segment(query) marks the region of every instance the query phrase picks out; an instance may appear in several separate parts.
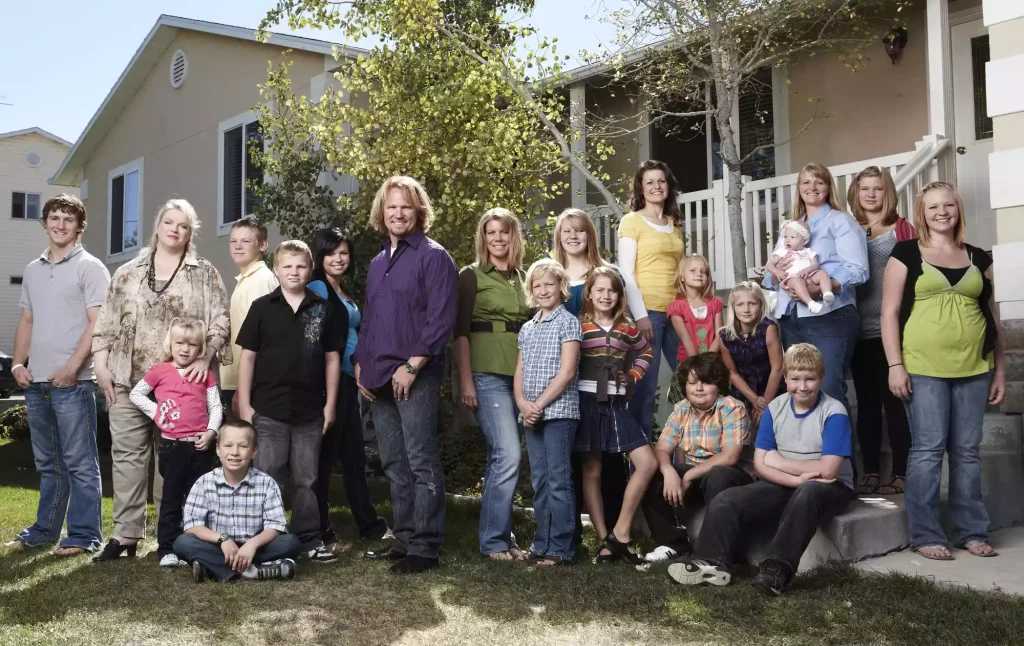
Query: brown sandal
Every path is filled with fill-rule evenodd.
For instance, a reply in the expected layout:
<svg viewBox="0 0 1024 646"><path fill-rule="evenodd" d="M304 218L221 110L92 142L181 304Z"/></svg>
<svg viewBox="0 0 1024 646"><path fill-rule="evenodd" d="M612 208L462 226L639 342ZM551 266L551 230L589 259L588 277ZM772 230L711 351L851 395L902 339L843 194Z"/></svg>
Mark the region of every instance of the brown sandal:
<svg viewBox="0 0 1024 646"><path fill-rule="evenodd" d="M871 495L877 492L878 488L879 488L880 478L879 474L865 474L860 484L856 488L856 494L861 495Z"/></svg>
<svg viewBox="0 0 1024 646"><path fill-rule="evenodd" d="M53 555L59 557L73 557L88 553L84 548L73 546L57 547L50 553Z"/></svg>

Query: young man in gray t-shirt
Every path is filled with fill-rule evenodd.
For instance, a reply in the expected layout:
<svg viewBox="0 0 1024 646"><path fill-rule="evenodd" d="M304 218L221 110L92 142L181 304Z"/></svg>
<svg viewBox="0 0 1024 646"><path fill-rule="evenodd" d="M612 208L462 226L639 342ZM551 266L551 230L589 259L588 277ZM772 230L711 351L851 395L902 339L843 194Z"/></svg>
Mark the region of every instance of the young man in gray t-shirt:
<svg viewBox="0 0 1024 646"><path fill-rule="evenodd" d="M54 552L56 556L72 556L97 550L101 543L101 486L96 439L96 410L91 352L93 328L111 278L102 262L85 251L79 242L86 220L86 209L77 197L65 194L47 200L42 209L42 223L49 241L48 248L25 268L20 299L21 314L15 337L13 376L24 390L35 463L41 479L37 520L6 545L12 547L34 547L56 543L60 538L66 515L67 535Z"/></svg>
<svg viewBox="0 0 1024 646"><path fill-rule="evenodd" d="M843 405L820 390L825 365L821 352L809 343L794 344L785 354L783 367L788 391L771 402L762 417L755 444L754 467L760 481L723 492L708 507L692 558L669 565L669 576L677 583L727 585L731 580L731 568L742 539L752 528L772 525L777 528L767 550L768 554L752 584L767 594L778 595L783 592L797 570L801 556L813 537L820 523L844 511L854 498L849 417Z"/></svg>

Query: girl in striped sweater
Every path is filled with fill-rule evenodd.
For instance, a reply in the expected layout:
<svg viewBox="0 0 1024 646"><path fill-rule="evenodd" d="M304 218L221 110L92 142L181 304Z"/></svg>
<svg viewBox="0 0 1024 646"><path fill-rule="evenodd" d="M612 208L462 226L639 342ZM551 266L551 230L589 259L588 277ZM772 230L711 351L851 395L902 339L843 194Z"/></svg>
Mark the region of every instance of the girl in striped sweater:
<svg viewBox="0 0 1024 646"><path fill-rule="evenodd" d="M580 424L576 435L575 450L583 454L583 485L584 503L602 545L596 558L597 563L611 563L621 559L634 563L642 562L636 553L630 535L634 515L651 478L657 469L657 461L646 435L626 409L626 402L636 383L642 378L652 359L652 349L627 313L624 283L613 267L595 267L591 271L584 288L581 319L583 335L579 368ZM602 453L628 454L635 471L627 484L620 513L610 533L604 519L601 488ZM633 358L632 364L626 363L629 357Z"/></svg>

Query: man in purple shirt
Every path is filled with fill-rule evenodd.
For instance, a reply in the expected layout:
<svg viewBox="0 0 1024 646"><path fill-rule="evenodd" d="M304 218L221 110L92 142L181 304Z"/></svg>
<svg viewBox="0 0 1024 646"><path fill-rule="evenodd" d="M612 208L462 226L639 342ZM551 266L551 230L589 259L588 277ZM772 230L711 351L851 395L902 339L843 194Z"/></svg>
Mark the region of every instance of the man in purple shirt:
<svg viewBox="0 0 1024 646"><path fill-rule="evenodd" d="M445 489L437 435L437 415L445 347L455 325L457 302L457 267L444 248L426 236L434 215L427 193L415 179L398 175L387 180L376 194L370 214L372 227L390 238L371 263L366 284L366 301L356 349L352 357L357 383L364 398L370 401L383 467L390 480L395 542L391 548L366 552L367 559L399 561L390 568L394 573L417 573L437 568L445 521Z"/></svg>

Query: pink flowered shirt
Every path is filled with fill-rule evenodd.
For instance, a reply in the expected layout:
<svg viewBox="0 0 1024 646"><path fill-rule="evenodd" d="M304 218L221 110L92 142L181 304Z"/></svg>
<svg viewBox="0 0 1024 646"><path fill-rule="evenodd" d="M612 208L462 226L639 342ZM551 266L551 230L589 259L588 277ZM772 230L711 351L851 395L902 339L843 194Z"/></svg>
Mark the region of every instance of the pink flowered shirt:
<svg viewBox="0 0 1024 646"><path fill-rule="evenodd" d="M217 430L221 424L222 410L219 393L213 371L209 371L204 382L189 383L181 373L185 370L177 368L172 361L153 365L131 392L130 399L141 410L154 419L164 437L176 439L202 433L209 429ZM156 404L148 396L151 391L155 393Z"/></svg>

